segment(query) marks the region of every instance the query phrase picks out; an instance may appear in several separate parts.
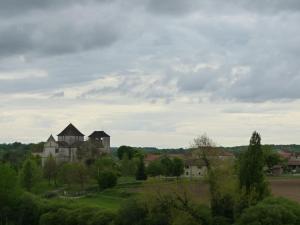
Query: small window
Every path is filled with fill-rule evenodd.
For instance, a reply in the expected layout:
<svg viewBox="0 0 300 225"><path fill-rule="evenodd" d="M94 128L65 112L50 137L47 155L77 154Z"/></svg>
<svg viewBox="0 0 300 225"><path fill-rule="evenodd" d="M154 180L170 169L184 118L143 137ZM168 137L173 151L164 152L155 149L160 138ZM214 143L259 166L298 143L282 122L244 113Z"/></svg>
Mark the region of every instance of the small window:
<svg viewBox="0 0 300 225"><path fill-rule="evenodd" d="M55 150L55 153L58 153L59 151L59 149L57 147Z"/></svg>
<svg viewBox="0 0 300 225"><path fill-rule="evenodd" d="M188 171L187 173L186 171L186 175L189 175Z"/></svg>

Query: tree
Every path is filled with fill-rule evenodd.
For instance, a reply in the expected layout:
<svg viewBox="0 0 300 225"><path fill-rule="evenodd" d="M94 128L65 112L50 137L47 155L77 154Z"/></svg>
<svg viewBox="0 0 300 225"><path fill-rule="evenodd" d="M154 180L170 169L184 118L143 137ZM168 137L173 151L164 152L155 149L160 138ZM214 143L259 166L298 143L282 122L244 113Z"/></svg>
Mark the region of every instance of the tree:
<svg viewBox="0 0 300 225"><path fill-rule="evenodd" d="M96 160L93 166L92 165L92 170L93 178L94 176L97 180L97 177L101 171L107 170L111 171L117 175L118 173L119 175L119 170L118 166L113 158L108 156L104 156Z"/></svg>
<svg viewBox="0 0 300 225"><path fill-rule="evenodd" d="M100 172L97 178L97 180L99 187L101 190L114 187L117 183L117 177L115 173L111 171L107 170L105 170Z"/></svg>
<svg viewBox="0 0 300 225"><path fill-rule="evenodd" d="M163 168L160 160L156 160L151 162L150 162L148 166L147 167L146 172L147 170L147 175L151 176L153 177L158 176L163 174Z"/></svg>
<svg viewBox="0 0 300 225"><path fill-rule="evenodd" d="M264 162L266 166L267 166L269 171L276 165L283 163L283 161L278 153L273 151L273 149L268 146L262 146L264 158Z"/></svg>
<svg viewBox="0 0 300 225"><path fill-rule="evenodd" d="M233 222L234 218L235 198L234 193L235 195L237 189L236 180L234 172L234 166L232 162L226 161L222 161L219 156L221 152L216 146L214 142L205 134L196 138L192 146L194 156L202 163L205 165L207 172L207 181L209 185L209 188L211 199L210 198L212 214L216 219L215 224L220 224L229 223Z"/></svg>
<svg viewBox="0 0 300 225"><path fill-rule="evenodd" d="M121 160L122 158L123 160L124 154L128 154L127 155L130 161L133 158L136 152L136 151L133 147L127 146L120 146L117 151L118 158Z"/></svg>
<svg viewBox="0 0 300 225"><path fill-rule="evenodd" d="M127 154L124 154L122 159L121 162L121 163L120 167L122 176L134 176L136 174L137 168L137 164L138 164L135 159L137 158L133 158L130 160Z"/></svg>
<svg viewBox="0 0 300 225"><path fill-rule="evenodd" d="M173 174L173 162L169 157L165 156L161 159L160 163L161 162L163 173L163 175L168 176L172 176Z"/></svg>
<svg viewBox="0 0 300 225"><path fill-rule="evenodd" d="M20 178L21 186L26 189L24 190L31 191L32 189L37 183L40 179L40 171L35 162L36 161L30 160L32 159L27 159L24 163L22 169Z"/></svg>
<svg viewBox="0 0 300 225"><path fill-rule="evenodd" d="M136 173L136 180L145 180L147 179L147 175L145 170L145 166L143 158L141 157L139 161L138 167Z"/></svg>
<svg viewBox="0 0 300 225"><path fill-rule="evenodd" d="M73 163L72 168L73 171L72 172L74 182L80 184L82 190L84 187L84 186L88 179L88 171L84 164L80 163Z"/></svg>
<svg viewBox="0 0 300 225"><path fill-rule="evenodd" d="M46 160L43 169L43 174L46 179L48 179L48 183L50 184L52 179L53 181L54 179L54 183L56 186L56 180L58 171L58 167L57 166L56 161L50 153L50 155Z"/></svg>
<svg viewBox="0 0 300 225"><path fill-rule="evenodd" d="M246 201L247 201L246 205L249 204L253 204L269 195L268 185L267 185L263 169L264 165L264 156L261 145L261 139L260 135L256 132L254 132L251 137L249 146L247 151L241 156L239 170L239 181L241 190L245 193Z"/></svg>
<svg viewBox="0 0 300 225"><path fill-rule="evenodd" d="M173 161L173 176L176 176L177 178L181 175L183 174L184 170L184 164L182 160L178 158L174 158Z"/></svg>
<svg viewBox="0 0 300 225"><path fill-rule="evenodd" d="M245 210L236 224L239 225L252 225L256 224L271 225L296 225L300 224L300 206L298 203L282 198L267 198L256 205L249 208Z"/></svg>
<svg viewBox="0 0 300 225"><path fill-rule="evenodd" d="M65 163L61 165L58 171L58 177L59 181L63 183L63 184L67 184L69 188L70 188L73 182L73 167L72 163Z"/></svg>
<svg viewBox="0 0 300 225"><path fill-rule="evenodd" d="M5 221L7 221L9 216L12 212L12 207L16 202L20 193L19 189L17 176L16 172L12 169L10 165L6 164L0 164L0 224L5 224L4 220Z"/></svg>

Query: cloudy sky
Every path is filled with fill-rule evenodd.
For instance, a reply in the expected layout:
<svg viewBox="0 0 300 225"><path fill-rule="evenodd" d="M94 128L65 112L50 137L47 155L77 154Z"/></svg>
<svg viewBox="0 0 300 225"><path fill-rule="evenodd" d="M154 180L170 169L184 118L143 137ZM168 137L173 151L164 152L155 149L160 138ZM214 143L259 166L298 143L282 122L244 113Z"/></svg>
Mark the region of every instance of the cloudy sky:
<svg viewBox="0 0 300 225"><path fill-rule="evenodd" d="M300 0L126 0L0 0L0 142L21 141L25 143L43 141L52 133L57 135L70 121L88 136L93 130L104 130L112 136L112 146L122 145L168 147L188 147L194 137L205 132L219 145L227 146L247 144L252 131L256 130L260 132L264 143L300 143Z"/></svg>

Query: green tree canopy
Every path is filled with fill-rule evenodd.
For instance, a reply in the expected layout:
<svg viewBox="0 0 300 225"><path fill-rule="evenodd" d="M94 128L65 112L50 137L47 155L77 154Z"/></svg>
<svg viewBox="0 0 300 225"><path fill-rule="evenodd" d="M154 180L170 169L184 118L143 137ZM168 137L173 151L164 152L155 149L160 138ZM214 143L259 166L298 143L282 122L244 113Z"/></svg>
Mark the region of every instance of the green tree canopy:
<svg viewBox="0 0 300 225"><path fill-rule="evenodd" d="M158 176L163 174L163 167L160 160L156 160L151 162L150 161L149 165L148 165L146 170L148 175L153 177Z"/></svg>
<svg viewBox="0 0 300 225"><path fill-rule="evenodd" d="M128 146L120 146L117 151L117 152L118 157L120 160L123 159L125 153L128 157L130 161L134 156L137 151L132 147Z"/></svg>
<svg viewBox="0 0 300 225"><path fill-rule="evenodd" d="M179 176L183 174L184 170L184 164L182 159L178 158L174 158L173 161L173 176L179 177Z"/></svg>
<svg viewBox="0 0 300 225"><path fill-rule="evenodd" d="M142 157L141 157L139 161L138 166L136 173L136 180L146 180L147 178L147 177L144 161Z"/></svg>
<svg viewBox="0 0 300 225"><path fill-rule="evenodd" d="M20 176L20 178L21 186L26 189L24 190L31 191L32 189L37 183L40 180L41 176L40 170L36 164L36 162L30 159L28 159L24 162Z"/></svg>
<svg viewBox="0 0 300 225"><path fill-rule="evenodd" d="M56 185L56 180L58 172L58 167L56 161L50 153L50 155L46 160L43 169L43 174L46 179L48 179L49 185L51 182L52 179Z"/></svg>
<svg viewBox="0 0 300 225"><path fill-rule="evenodd" d="M286 199L280 198L267 198L256 205L249 208L244 211L236 225L275 225L273 224L280 225L300 225L300 205L297 203Z"/></svg>

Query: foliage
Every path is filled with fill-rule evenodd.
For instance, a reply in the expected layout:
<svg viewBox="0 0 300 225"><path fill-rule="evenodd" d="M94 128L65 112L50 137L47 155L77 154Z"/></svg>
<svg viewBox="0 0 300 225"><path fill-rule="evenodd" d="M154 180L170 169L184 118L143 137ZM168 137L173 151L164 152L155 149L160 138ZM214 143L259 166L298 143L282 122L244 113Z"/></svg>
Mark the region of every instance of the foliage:
<svg viewBox="0 0 300 225"><path fill-rule="evenodd" d="M266 182L263 170L264 164L264 157L261 145L261 139L260 135L256 132L254 132L251 137L250 144L248 149L242 156L240 160L239 171L239 177L240 187L245 194L246 200L248 203L245 204L254 204L266 197L269 193L268 186Z"/></svg>
<svg viewBox="0 0 300 225"><path fill-rule="evenodd" d="M184 164L182 160L178 158L174 158L173 161L173 174L171 175L178 177L183 174L184 170Z"/></svg>
<svg viewBox="0 0 300 225"><path fill-rule="evenodd" d="M256 205L249 208L244 211L237 223L237 225L275 225L273 224L280 225L296 225L300 224L300 205L297 203L281 198L267 198Z"/></svg>
<svg viewBox="0 0 300 225"><path fill-rule="evenodd" d="M146 205L142 202L140 202L135 199L131 199L131 200L126 201L122 206L120 210L118 211L117 216L115 220L115 224L118 225L142 225L146 224L145 219L148 213Z"/></svg>
<svg viewBox="0 0 300 225"><path fill-rule="evenodd" d="M75 224L86 225L106 225L111 224L115 216L112 212L110 212L104 211L94 207L78 207L80 208L70 209L61 208L56 211L52 212L49 212L43 215L42 216L40 220L40 225L71 225Z"/></svg>
<svg viewBox="0 0 300 225"><path fill-rule="evenodd" d="M169 157L165 156L161 159L161 163L164 177L165 176L173 176L173 163L172 161Z"/></svg>
<svg viewBox="0 0 300 225"><path fill-rule="evenodd" d="M72 176L74 183L80 184L81 188L83 189L86 182L87 182L88 178L88 171L86 167L83 163L75 162L72 166Z"/></svg>
<svg viewBox="0 0 300 225"><path fill-rule="evenodd" d="M56 161L50 153L50 155L46 160L43 169L43 174L46 179L48 179L49 185L51 182L51 180L54 180L55 185L56 184L56 180L58 171L58 167Z"/></svg>
<svg viewBox="0 0 300 225"><path fill-rule="evenodd" d="M196 205L192 204L190 200L186 198L183 198L178 195L162 195L158 193L154 198L150 197L146 199L142 200L136 199L131 199L126 202L120 209L115 220L115 225L172 225L170 224L179 225L183 224L200 225L211 225L212 221L210 211L208 207L203 205Z"/></svg>
<svg viewBox="0 0 300 225"><path fill-rule="evenodd" d="M89 165L92 164L101 154L101 153L100 149L103 147L102 143L98 141L93 141L89 140L87 141L86 141L79 147L77 151L77 155L80 160L84 160L88 166Z"/></svg>
<svg viewBox="0 0 300 225"><path fill-rule="evenodd" d="M120 168L122 176L135 176L137 169L138 163L136 158L129 159L128 155L126 154L124 154L122 159L121 161Z"/></svg>
<svg viewBox="0 0 300 225"><path fill-rule="evenodd" d="M117 151L118 158L121 160L122 160L125 154L128 156L129 160L131 160L133 158L137 151L133 147L127 146L120 146Z"/></svg>
<svg viewBox="0 0 300 225"><path fill-rule="evenodd" d="M4 224L3 219L4 221L8 220L8 218L13 212L12 208L8 206L13 205L15 205L20 194L20 190L18 186L18 181L16 172L7 164L0 164L0 224Z"/></svg>
<svg viewBox="0 0 300 225"><path fill-rule="evenodd" d="M273 151L273 149L269 146L262 146L264 158L264 162L266 166L267 166L269 171L276 165L284 163L283 162L283 161L278 153Z"/></svg>
<svg viewBox="0 0 300 225"><path fill-rule="evenodd" d="M136 180L147 180L147 176L144 162L143 158L141 157L139 161L138 166L136 173Z"/></svg>
<svg viewBox="0 0 300 225"><path fill-rule="evenodd" d="M72 184L78 184L82 187L80 188L83 189L85 184L87 181L89 177L88 169L86 167L83 163L78 162L75 162L71 163L66 163L62 164L59 170L58 175L59 179L62 183L67 184L70 188Z"/></svg>
<svg viewBox="0 0 300 225"><path fill-rule="evenodd" d="M160 160L156 160L151 162L150 161L149 165L148 165L146 170L148 175L152 177L158 176L163 174L163 167Z"/></svg>
<svg viewBox="0 0 300 225"><path fill-rule="evenodd" d="M114 187L117 183L117 177L115 173L111 171L105 170L100 172L99 173L97 179L97 180L99 187L101 190Z"/></svg>
<svg viewBox="0 0 300 225"><path fill-rule="evenodd" d="M72 184L74 179L73 178L73 167L72 163L64 163L59 167L58 172L58 178L61 183L68 185L68 187L71 187Z"/></svg>
<svg viewBox="0 0 300 225"><path fill-rule="evenodd" d="M94 165L93 166L94 174L96 177L99 171L108 170L113 171L117 173L119 168L118 167L118 166L113 158L108 156L103 156L95 161Z"/></svg>
<svg viewBox="0 0 300 225"><path fill-rule="evenodd" d="M24 162L20 176L20 178L21 186L26 189L24 190L31 191L34 186L40 181L41 175L40 170L36 164L36 162L30 159L28 159Z"/></svg>

